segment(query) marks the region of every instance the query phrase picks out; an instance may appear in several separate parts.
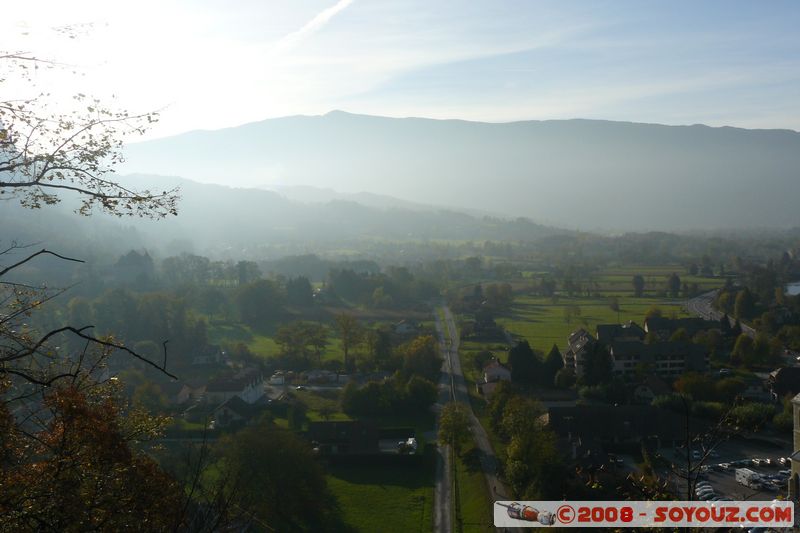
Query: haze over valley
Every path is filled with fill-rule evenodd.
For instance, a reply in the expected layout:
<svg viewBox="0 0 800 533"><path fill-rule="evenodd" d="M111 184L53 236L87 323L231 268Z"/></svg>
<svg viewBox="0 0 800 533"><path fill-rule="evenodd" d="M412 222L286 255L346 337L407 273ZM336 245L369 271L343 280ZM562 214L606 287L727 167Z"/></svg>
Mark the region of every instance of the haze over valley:
<svg viewBox="0 0 800 533"><path fill-rule="evenodd" d="M590 120L530 121L497 124L412 118L402 119L356 115L337 111L321 116L300 116L266 120L224 130L198 131L127 146L125 170L180 176L199 181L241 187L311 186L346 193L368 193L390 196L409 202L485 212L510 218L525 217L537 222L570 229L616 231L737 229L747 227L791 227L800 224L800 213L794 207L800 192L800 133L787 130L753 130L701 126L670 126Z"/></svg>
<svg viewBox="0 0 800 533"><path fill-rule="evenodd" d="M83 531L143 532L468 533L570 525L679 531L711 526L717 531L796 531L800 522L800 103L800 4L796 0L532 1L316 0L282 1L40 0L5 4L0 22L0 532Z"/></svg>

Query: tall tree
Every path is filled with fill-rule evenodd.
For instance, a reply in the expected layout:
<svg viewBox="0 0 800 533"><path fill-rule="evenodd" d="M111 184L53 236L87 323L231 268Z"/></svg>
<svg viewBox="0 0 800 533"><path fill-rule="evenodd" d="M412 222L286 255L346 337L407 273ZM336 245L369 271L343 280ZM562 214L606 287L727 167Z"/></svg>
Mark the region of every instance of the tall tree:
<svg viewBox="0 0 800 533"><path fill-rule="evenodd" d="M350 350L361 341L363 332L361 327L356 318L350 314L342 312L335 315L334 319L336 327L339 333L340 338L343 351L344 361L343 360L345 372L351 369L352 363L349 358Z"/></svg>
<svg viewBox="0 0 800 533"><path fill-rule="evenodd" d="M583 376L579 379L583 385L597 385L609 383L612 377L612 359L607 349L603 346L599 344L595 344L592 350L585 359Z"/></svg>
<svg viewBox="0 0 800 533"><path fill-rule="evenodd" d="M181 488L146 455L135 448L134 442L154 433L162 423L139 412L123 412L106 386L85 389L72 384L51 389L45 394L44 405L48 418L31 434L33 428L18 426L6 403L0 403L0 488L0 529L7 531L166 531L182 525L183 494Z"/></svg>
<svg viewBox="0 0 800 533"><path fill-rule="evenodd" d="M644 277L640 274L635 274L632 279L632 283L634 290L634 295L637 297L641 297L644 291L645 283Z"/></svg>
<svg viewBox="0 0 800 533"><path fill-rule="evenodd" d="M680 292L681 286L681 282L680 278L677 273L673 272L667 279L667 288L671 297L676 298L678 297Z"/></svg>
<svg viewBox="0 0 800 533"><path fill-rule="evenodd" d="M455 452L460 455L463 445L470 439L470 426L469 413L467 408L464 404L456 402L450 402L444 406L440 415L438 439L441 444L446 445L452 445Z"/></svg>
<svg viewBox="0 0 800 533"><path fill-rule="evenodd" d="M532 385L537 382L540 373L542 369L542 363L532 349L526 339L518 343L509 351L508 362L511 367L512 378L512 382L528 385Z"/></svg>
<svg viewBox="0 0 800 533"><path fill-rule="evenodd" d="M239 489L238 505L254 515L257 519L256 523L269 526L268 530L283 531L318 531L335 529L330 522L335 517L323 470L317 462L308 443L292 432L272 426L248 428L219 441L218 450L224 460L219 463L221 474L239 481L239 486L230 490Z"/></svg>
<svg viewBox="0 0 800 533"><path fill-rule="evenodd" d="M753 296L749 289L746 287L739 291L735 299L734 314L735 318L740 320L750 318L754 315L755 309L755 301Z"/></svg>
<svg viewBox="0 0 800 533"><path fill-rule="evenodd" d="M550 387L554 386L555 382L555 378L557 374L564 366L563 358L556 344L554 344L546 356L541 373L542 377L540 381L542 385Z"/></svg>
<svg viewBox="0 0 800 533"><path fill-rule="evenodd" d="M283 306L285 302L285 296L279 285L271 280L259 280L240 287L236 295L236 299L242 321L254 328L264 328L273 323L283 314Z"/></svg>

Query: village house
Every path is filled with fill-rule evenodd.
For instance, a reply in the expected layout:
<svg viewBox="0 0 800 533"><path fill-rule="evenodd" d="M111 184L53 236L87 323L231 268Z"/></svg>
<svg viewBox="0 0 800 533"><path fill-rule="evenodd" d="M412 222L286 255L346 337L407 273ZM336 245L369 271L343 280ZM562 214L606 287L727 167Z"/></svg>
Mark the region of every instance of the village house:
<svg viewBox="0 0 800 533"><path fill-rule="evenodd" d="M239 397L247 403L252 404L256 402L264 393L264 379L261 371L256 368L250 367L241 370L235 374L226 376L221 376L213 379L207 384L205 399L207 403L215 404L219 404L235 396Z"/></svg>
<svg viewBox="0 0 800 533"><path fill-rule="evenodd" d="M483 381L476 384L479 393L488 401L494 393L495 389L500 382L511 382L511 370L496 358L494 358L486 364L483 369Z"/></svg>
<svg viewBox="0 0 800 533"><path fill-rule="evenodd" d="M234 426L247 424L252 418L255 412L254 406L247 403L238 396L233 396L217 407L214 411L214 423L215 428L224 428Z"/></svg>
<svg viewBox="0 0 800 533"><path fill-rule="evenodd" d="M393 325L395 334L402 336L412 335L416 335L420 330L419 326L407 320L401 320Z"/></svg>
<svg viewBox="0 0 800 533"><path fill-rule="evenodd" d="M205 393L206 384L192 381L185 382L177 381L172 381L159 386L168 398L170 405L179 406L194 402L201 401Z"/></svg>

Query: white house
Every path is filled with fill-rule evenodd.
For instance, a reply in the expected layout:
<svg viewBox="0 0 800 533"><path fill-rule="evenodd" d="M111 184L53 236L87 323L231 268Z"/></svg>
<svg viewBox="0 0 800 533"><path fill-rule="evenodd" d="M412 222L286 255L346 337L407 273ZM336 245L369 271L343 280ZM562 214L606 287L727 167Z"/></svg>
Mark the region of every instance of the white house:
<svg viewBox="0 0 800 533"><path fill-rule="evenodd" d="M239 397L247 403L252 404L256 402L260 397L264 395L264 389L265 381L260 371L255 368L246 368L231 376L215 378L207 384L205 397L207 402L215 404L221 403L235 396Z"/></svg>

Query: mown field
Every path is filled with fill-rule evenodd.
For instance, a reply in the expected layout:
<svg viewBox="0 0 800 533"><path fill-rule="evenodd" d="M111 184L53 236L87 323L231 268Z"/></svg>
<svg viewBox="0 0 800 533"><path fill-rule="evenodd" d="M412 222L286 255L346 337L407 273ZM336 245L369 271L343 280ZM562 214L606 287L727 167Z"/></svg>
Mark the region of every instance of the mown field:
<svg viewBox="0 0 800 533"><path fill-rule="evenodd" d="M623 323L631 320L641 325L648 310L656 306L667 316L688 316L684 310L685 299L665 297L663 292L667 277L673 272L677 273L682 281L690 285L697 284L698 291L705 292L720 287L724 282L723 278L692 276L686 274L682 267L675 265L659 266L633 266L608 269L581 283L593 296L567 296L560 293L555 299L521 294L515 298L509 312L497 317L497 322L508 330L514 337L527 339L533 348L546 352L555 344L563 351L570 333L582 327L593 333L597 324L614 323ZM639 273L645 278L645 293L640 299L633 296L632 277ZM618 311L612 310L611 297L615 297L619 307ZM570 314L567 309L574 310Z"/></svg>
<svg viewBox="0 0 800 533"><path fill-rule="evenodd" d="M432 530L433 516L434 454L429 453L418 463L404 463L375 465L357 464L338 464L329 466L327 478L329 488L337 500L345 523L361 532L392 531L415 532L428 532Z"/></svg>
<svg viewBox="0 0 800 533"><path fill-rule="evenodd" d="M658 307L665 315L688 316L683 310L681 300L647 297L638 298L630 297L618 297L619 311L612 310L607 299L587 297L560 297L556 303L549 298L529 296L520 296L515 299L510 312L507 316L498 317L497 322L508 330L514 337L527 339L533 348L547 352L555 343L562 351L566 346L566 339L571 332L583 327L592 334L597 324L622 323L632 320L641 325L647 312L653 307ZM581 314L575 312L570 316L565 315L566 309L576 305Z"/></svg>

